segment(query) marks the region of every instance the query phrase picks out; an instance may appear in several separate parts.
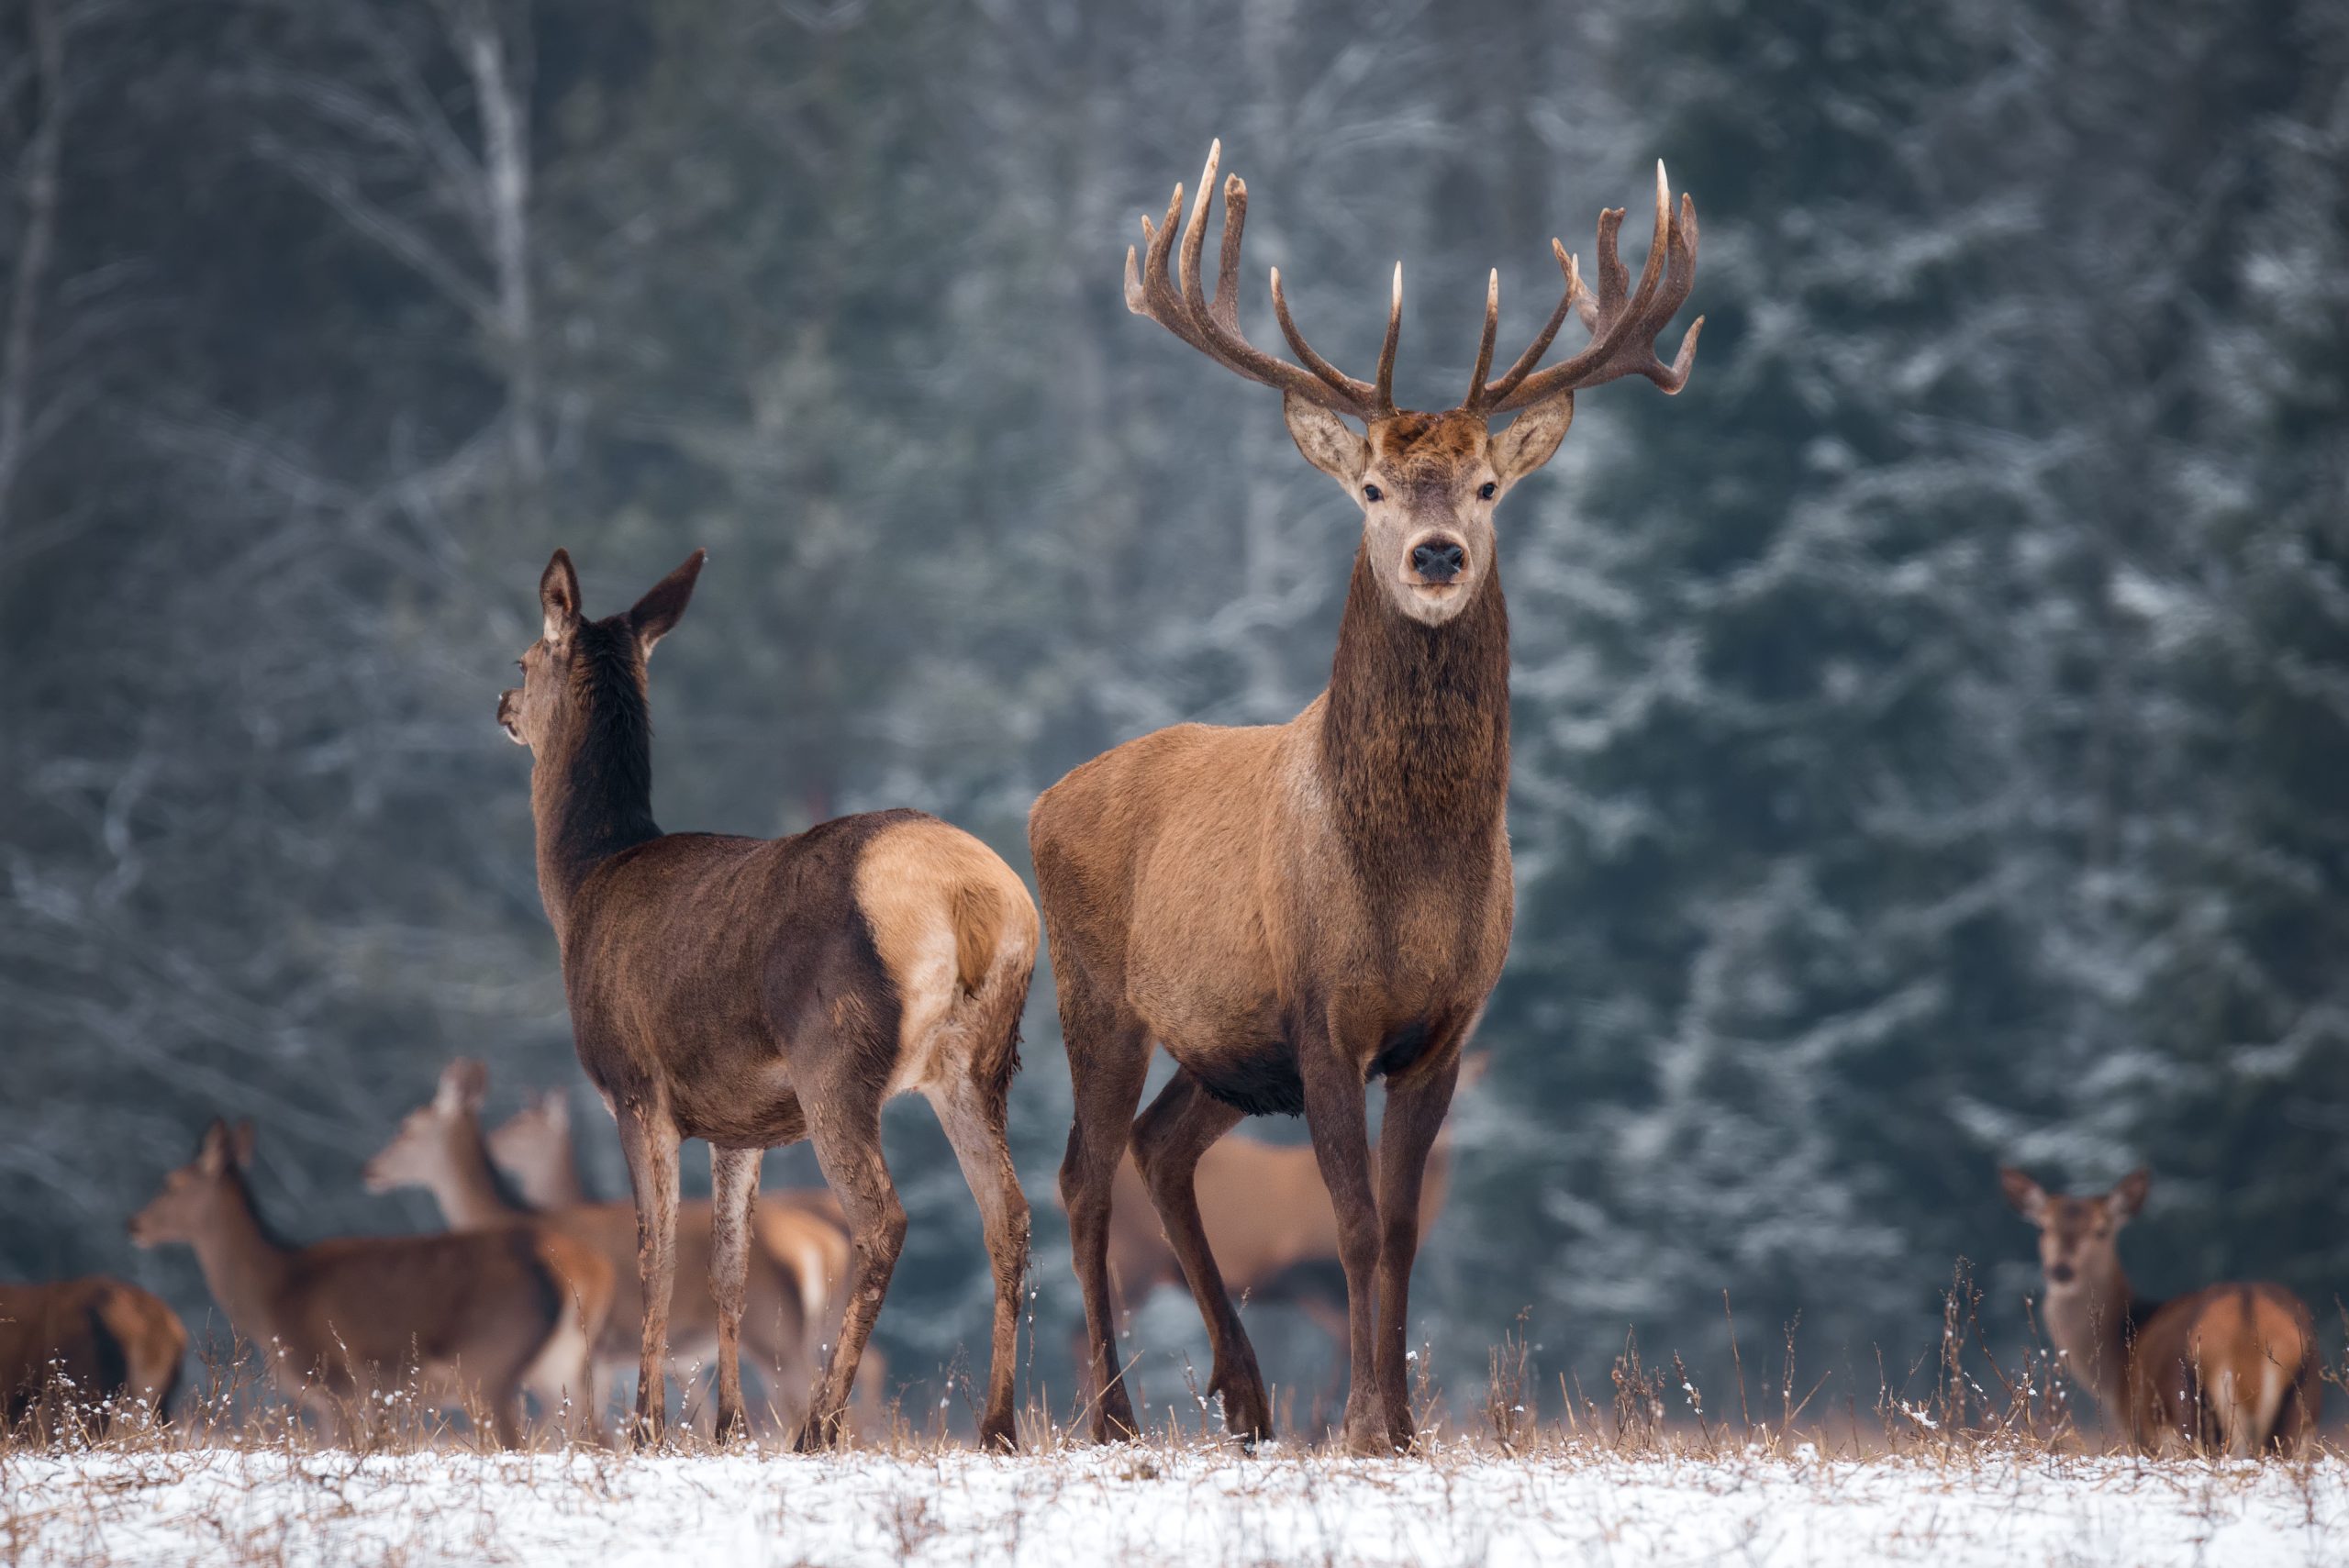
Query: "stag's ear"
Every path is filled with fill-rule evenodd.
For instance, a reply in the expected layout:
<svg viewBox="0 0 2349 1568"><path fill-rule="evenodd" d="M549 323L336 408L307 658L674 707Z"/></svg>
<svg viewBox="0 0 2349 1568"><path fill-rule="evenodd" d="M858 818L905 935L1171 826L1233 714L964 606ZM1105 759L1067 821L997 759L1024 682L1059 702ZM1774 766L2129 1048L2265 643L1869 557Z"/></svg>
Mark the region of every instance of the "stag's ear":
<svg viewBox="0 0 2349 1568"><path fill-rule="evenodd" d="M2140 1167L2122 1178L2106 1197L2107 1212L2116 1225L2132 1218L2142 1208L2149 1191L2151 1174L2147 1169Z"/></svg>
<svg viewBox="0 0 2349 1568"><path fill-rule="evenodd" d="M1352 428L1339 414L1294 394L1284 395L1284 413L1287 427L1299 450L1312 464L1333 478L1352 494L1369 461L1370 450L1367 441Z"/></svg>
<svg viewBox="0 0 2349 1568"><path fill-rule="evenodd" d="M2001 1168L1999 1173L2002 1189L2008 1202L2027 1220L2035 1225L2043 1221L2047 1195L2043 1187L2026 1173L2012 1168Z"/></svg>
<svg viewBox="0 0 2349 1568"><path fill-rule="evenodd" d="M1547 463L1559 449L1574 417L1574 396L1571 391L1530 406L1489 441L1489 456L1494 469L1504 484L1512 484Z"/></svg>
<svg viewBox="0 0 2349 1568"><path fill-rule="evenodd" d="M561 644L566 640L581 621L581 597L576 573L566 550L556 549L542 576L540 585L544 639L550 644Z"/></svg>
<svg viewBox="0 0 2349 1568"><path fill-rule="evenodd" d="M643 655L648 657L657 642L674 628L687 606L696 580L707 558L707 550L697 550L649 592L628 612L627 620Z"/></svg>
<svg viewBox="0 0 2349 1568"><path fill-rule="evenodd" d="M469 1110L477 1112L485 1095L487 1082L485 1066L476 1060L460 1058L448 1062L440 1077L435 1098L437 1107L445 1113Z"/></svg>

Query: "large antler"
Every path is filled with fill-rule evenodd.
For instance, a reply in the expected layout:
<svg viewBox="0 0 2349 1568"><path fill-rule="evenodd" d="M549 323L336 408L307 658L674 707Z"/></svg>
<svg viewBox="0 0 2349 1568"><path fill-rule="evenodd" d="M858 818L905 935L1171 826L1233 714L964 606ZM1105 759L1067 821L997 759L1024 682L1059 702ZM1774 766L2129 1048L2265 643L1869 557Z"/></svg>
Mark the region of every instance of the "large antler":
<svg viewBox="0 0 2349 1568"><path fill-rule="evenodd" d="M1220 154L1219 140L1212 144L1182 240L1176 278L1168 276L1186 193L1178 183L1161 225L1142 217L1143 245L1139 271L1135 249L1129 247L1124 286L1129 310L1149 317L1236 373L1332 409L1367 419L1393 414L1392 376L1399 333L1401 267L1396 267L1389 317L1375 383L1364 383L1337 370L1308 345L1293 322L1276 267L1270 272L1271 293L1278 325L1303 366L1286 361L1248 343L1238 326L1236 285L1247 198L1244 182L1234 173L1223 184L1225 209L1218 282L1212 304L1205 296L1201 276L1207 217Z"/></svg>
<svg viewBox="0 0 2349 1568"><path fill-rule="evenodd" d="M1675 360L1668 367L1654 356L1653 341L1687 298L1693 285L1698 231L1693 202L1685 193L1675 214L1662 161L1657 164L1654 235L1637 288L1627 295L1628 270L1617 257L1617 238L1625 209L1606 209L1598 222L1598 294L1594 297L1581 281L1576 260L1554 239L1552 247L1566 281L1564 295L1541 332L1501 378L1486 383L1497 322L1498 286L1497 271L1490 279L1481 342L1465 410L1493 414L1520 409L1568 392L1631 374L1644 375L1669 395L1677 393L1687 381L1703 317L1690 325ZM1572 307L1593 336L1586 350L1555 366L1532 374Z"/></svg>

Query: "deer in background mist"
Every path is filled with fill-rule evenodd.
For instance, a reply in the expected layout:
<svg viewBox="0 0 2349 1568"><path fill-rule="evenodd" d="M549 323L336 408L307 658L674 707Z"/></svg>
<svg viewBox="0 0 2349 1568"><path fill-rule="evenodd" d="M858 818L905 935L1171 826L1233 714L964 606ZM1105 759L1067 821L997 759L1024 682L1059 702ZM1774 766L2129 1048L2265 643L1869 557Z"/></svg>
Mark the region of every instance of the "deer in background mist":
<svg viewBox="0 0 2349 1568"><path fill-rule="evenodd" d="M101 1275L60 1282L0 1284L0 1431L31 1417L51 1434L62 1429L69 1415L106 1427L126 1401L141 1401L157 1420L164 1418L182 1376L188 1335L180 1319L163 1301L140 1287Z"/></svg>
<svg viewBox="0 0 2349 1568"><path fill-rule="evenodd" d="M522 656L523 685L500 696L498 721L532 753L531 791L540 894L558 942L578 1057L617 1119L636 1202L643 1320L635 1426L640 1440L658 1440L664 1418L662 1379L674 1274L680 1140L698 1137L712 1149L712 1283L719 1311L718 1431L723 1439L742 1425L738 1348L752 1207L763 1151L807 1138L848 1220L853 1250L842 1323L797 1441L804 1450L838 1440L862 1354L903 1245L907 1218L882 1152L882 1105L900 1092L920 1092L936 1112L981 1212L996 1288L991 1362L978 1435L985 1447L1011 1447L1019 1301L1028 1262L1029 1214L1007 1143L1008 1096L1037 943L1036 911L1019 877L977 839L920 812L887 811L840 817L783 840L661 831L651 816L647 658L684 614L705 558L699 550L622 615L586 620L571 558L558 550L540 580L543 634Z"/></svg>
<svg viewBox="0 0 2349 1568"><path fill-rule="evenodd" d="M2140 1451L2158 1453L2180 1446L2246 1457L2274 1449L2289 1453L2315 1426L2321 1405L2320 1364L2310 1313L2296 1294L2266 1282L2220 1284L2164 1302L2138 1299L2118 1256L2117 1233L2141 1209L2150 1186L2150 1173L2140 1168L2103 1195L2053 1195L2021 1170L2001 1169L2001 1185L2009 1203L2039 1229L2039 1247L2046 1289L2041 1317L2068 1374L2088 1388L2104 1412Z"/></svg>
<svg viewBox="0 0 2349 1568"><path fill-rule="evenodd" d="M396 1134L364 1167L363 1184L375 1194L412 1185L430 1192L451 1230L474 1231L533 1221L568 1237L603 1257L616 1273L611 1307L594 1352L600 1367L635 1362L641 1337L642 1300L636 1274L637 1218L631 1203L579 1203L535 1210L516 1203L495 1178L478 1118L488 1079L482 1062L460 1058L444 1067L433 1097L404 1118ZM815 1339L844 1275L848 1244L841 1227L791 1205L774 1205L755 1211L745 1271L743 1330L768 1382L771 1400L780 1418L796 1426L816 1362ZM686 1274L672 1293L669 1320L670 1356L678 1362L708 1358L718 1347L718 1314L707 1284L713 1250L712 1205L706 1199L679 1203L675 1243Z"/></svg>
<svg viewBox="0 0 2349 1568"><path fill-rule="evenodd" d="M1505 961L1514 910L1506 814L1509 751L1508 621L1497 559L1495 509L1503 494L1550 461L1568 429L1577 389L1636 374L1674 394L1687 383L1700 319L1666 366L1653 344L1691 292L1698 246L1693 204L1673 205L1659 164L1652 245L1635 289L1616 253L1620 208L1600 217L1597 294L1553 240L1565 286L1546 324L1506 373L1488 381L1497 326L1498 274L1488 281L1483 333L1465 400L1443 414L1397 409L1391 390L1402 303L1399 265L1375 382L1348 377L1313 350L1295 327L1275 269L1271 301L1297 363L1252 347L1238 328L1237 283L1247 190L1229 178L1216 293L1208 299L1201 268L1220 144L1210 154L1175 257L1183 188L1127 261L1127 305L1241 377L1277 388L1297 448L1361 505L1364 519L1328 689L1289 724L1248 728L1182 724L1129 742L1073 770L1035 803L1030 830L1073 1078L1076 1113L1060 1177L1091 1344L1085 1370L1097 1440L1138 1430L1117 1365L1107 1273L1113 1185L1128 1143L1207 1324L1228 1428L1250 1440L1271 1435L1264 1382L1202 1224L1193 1180L1204 1151L1247 1114L1304 1114L1334 1211L1348 1300L1350 1382L1342 1439L1356 1452L1386 1451L1412 1442L1405 1371L1408 1279L1418 1243L1423 1166L1452 1095L1461 1056ZM1592 332L1587 348L1550 370L1536 370L1570 311ZM1375 1190L1364 1095L1372 1075L1387 1081ZM1175 1076L1135 1121L1153 1042L1177 1062Z"/></svg>
<svg viewBox="0 0 2349 1568"><path fill-rule="evenodd" d="M355 1414L373 1394L413 1385L424 1402L444 1407L485 1404L498 1442L510 1448L520 1440L521 1394L527 1387L551 1411L569 1406L595 1425L591 1347L608 1308L613 1269L601 1256L558 1234L530 1224L471 1234L340 1238L295 1248L275 1238L258 1211L245 1177L254 1151L252 1129L213 1121L191 1162L168 1173L158 1195L129 1221L129 1238L141 1248L176 1241L193 1245L207 1284L238 1337L262 1351L270 1378L283 1393L349 1440Z"/></svg>

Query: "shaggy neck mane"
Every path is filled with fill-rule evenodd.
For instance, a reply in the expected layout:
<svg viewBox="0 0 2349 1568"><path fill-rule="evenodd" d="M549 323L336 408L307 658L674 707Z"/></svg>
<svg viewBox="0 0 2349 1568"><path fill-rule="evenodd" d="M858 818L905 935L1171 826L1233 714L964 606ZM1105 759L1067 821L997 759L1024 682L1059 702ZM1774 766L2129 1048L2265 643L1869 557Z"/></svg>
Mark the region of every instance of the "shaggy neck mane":
<svg viewBox="0 0 2349 1568"><path fill-rule="evenodd" d="M1442 626L1428 626L1401 614L1375 579L1366 548L1357 552L1334 660L1321 738L1321 761L1343 835L1359 869L1375 886L1421 879L1444 866L1474 863L1481 874L1486 862L1462 851L1505 820L1509 748L1508 619L1497 572L1468 607Z"/></svg>
<svg viewBox="0 0 2349 1568"><path fill-rule="evenodd" d="M651 725L641 662L628 634L599 623L578 628L571 672L572 690L547 754L533 766L533 802L542 900L559 932L572 895L592 866L615 853L661 835L651 813Z"/></svg>

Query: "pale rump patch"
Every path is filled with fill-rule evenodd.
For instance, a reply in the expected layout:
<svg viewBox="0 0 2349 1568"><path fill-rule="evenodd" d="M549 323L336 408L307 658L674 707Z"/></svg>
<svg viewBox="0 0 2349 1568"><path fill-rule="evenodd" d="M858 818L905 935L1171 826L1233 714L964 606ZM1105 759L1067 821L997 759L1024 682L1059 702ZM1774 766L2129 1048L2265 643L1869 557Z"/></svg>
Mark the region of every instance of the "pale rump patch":
<svg viewBox="0 0 2349 1568"><path fill-rule="evenodd" d="M880 959L897 993L901 1016L899 1058L887 1087L891 1095L967 1076L967 1058L982 1042L978 1030L987 1017L983 1002L1004 982L1021 983L1032 965L1038 937L1035 913L1022 884L1003 862L972 835L943 823L925 819L901 823L874 837L858 862L855 899L867 918Z"/></svg>

